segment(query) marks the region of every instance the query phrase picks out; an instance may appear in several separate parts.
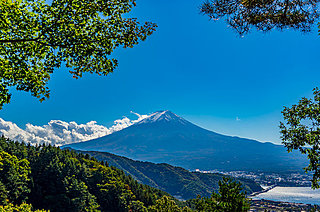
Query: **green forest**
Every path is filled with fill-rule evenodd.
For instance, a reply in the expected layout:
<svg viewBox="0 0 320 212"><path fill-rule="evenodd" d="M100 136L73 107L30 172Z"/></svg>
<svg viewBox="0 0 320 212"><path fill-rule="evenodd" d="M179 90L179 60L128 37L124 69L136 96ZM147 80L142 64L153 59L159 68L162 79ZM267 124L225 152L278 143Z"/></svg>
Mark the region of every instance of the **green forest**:
<svg viewBox="0 0 320 212"><path fill-rule="evenodd" d="M106 152L90 151L77 151L77 152L90 155L101 161L107 161L109 165L116 167L124 171L126 175L130 175L135 179L142 183L162 190L180 199L191 199L200 195L204 197L210 197L213 191L217 192L219 187L218 183L226 175L215 173L211 173L191 172L181 167L177 167L164 163L157 164L149 162L138 161ZM244 190L247 194L251 194L255 192L258 192L263 190L260 185L253 180L242 178L237 178L237 181L241 182Z"/></svg>
<svg viewBox="0 0 320 212"><path fill-rule="evenodd" d="M112 212L123 211L239 211L245 211L249 209L249 203L242 191L241 183L235 181L229 178L224 178L219 183L219 192L211 194L211 197L199 197L183 202L179 201L167 193L158 189L145 185L139 183L120 169L110 166L106 162L100 161L86 154L77 153L68 149L64 150L49 145L31 146L32 145L12 141L4 137L0 137L0 211L97 211L108 211Z"/></svg>

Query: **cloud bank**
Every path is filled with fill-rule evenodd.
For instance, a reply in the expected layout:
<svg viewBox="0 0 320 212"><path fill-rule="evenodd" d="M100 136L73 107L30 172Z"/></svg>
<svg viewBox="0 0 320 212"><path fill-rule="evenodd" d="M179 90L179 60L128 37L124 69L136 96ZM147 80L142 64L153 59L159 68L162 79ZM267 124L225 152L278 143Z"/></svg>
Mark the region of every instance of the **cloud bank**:
<svg viewBox="0 0 320 212"><path fill-rule="evenodd" d="M40 144L49 144L57 146L85 141L101 137L123 129L128 127L148 117L148 115L142 115L132 112L130 113L136 114L138 118L134 120L130 120L130 119L126 117L114 121L114 125L108 128L102 125L98 125L96 121L91 121L85 124L78 124L75 122L67 122L59 120L52 120L47 124L42 126L38 126L27 123L25 129L22 129L12 122L4 120L0 118L0 135L4 135L6 137L16 141L30 143L33 145Z"/></svg>

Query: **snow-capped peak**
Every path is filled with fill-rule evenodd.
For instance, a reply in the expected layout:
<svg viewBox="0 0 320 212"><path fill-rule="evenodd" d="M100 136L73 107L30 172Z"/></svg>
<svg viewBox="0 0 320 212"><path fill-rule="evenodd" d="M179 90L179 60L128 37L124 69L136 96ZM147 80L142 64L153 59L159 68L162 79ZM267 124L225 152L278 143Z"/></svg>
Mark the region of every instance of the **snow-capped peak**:
<svg viewBox="0 0 320 212"><path fill-rule="evenodd" d="M183 123L181 124L186 124L187 122L187 121L175 114L168 110L164 110L166 111L160 111L153 113L136 124L140 124L151 123L158 122L160 121L169 122L173 121Z"/></svg>

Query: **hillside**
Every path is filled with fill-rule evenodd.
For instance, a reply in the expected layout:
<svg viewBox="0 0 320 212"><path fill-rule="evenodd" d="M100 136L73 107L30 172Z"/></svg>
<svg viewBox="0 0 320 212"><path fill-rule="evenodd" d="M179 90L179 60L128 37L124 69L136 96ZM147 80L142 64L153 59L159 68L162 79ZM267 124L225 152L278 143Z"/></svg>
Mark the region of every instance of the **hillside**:
<svg viewBox="0 0 320 212"><path fill-rule="evenodd" d="M213 190L218 191L218 181L221 180L224 175L218 174L205 174L197 172L190 172L180 167L175 167L164 163L160 164L156 164L149 162L144 162L132 160L127 158L104 152L84 152L78 151L84 154L88 154L99 160L108 162L109 166L114 166L122 170L127 174L130 175L141 183L163 190L178 198L187 200L188 199L195 198L199 195L209 197L212 193ZM254 192L263 190L262 188L252 180L242 179L238 179L243 185L245 190L248 194Z"/></svg>
<svg viewBox="0 0 320 212"><path fill-rule="evenodd" d="M169 199L177 201L167 193L155 188L145 185L139 183L119 169L112 167L87 155L80 154L73 151L65 150L50 146L41 146L35 147L21 143L8 140L0 136L0 211L8 211L2 207L5 206L11 212L11 204L18 205L26 203L32 205L33 209L42 209L49 210L53 212L104 211L109 212L142 211L146 212L147 208L151 208L158 203L156 202L165 195L169 197ZM26 208L22 211L32 211ZM29 207L27 204L20 207Z"/></svg>
<svg viewBox="0 0 320 212"><path fill-rule="evenodd" d="M108 152L137 160L154 162L155 163L167 163L185 168L191 170L199 169L204 170L212 170L217 169L227 171L241 170L248 171L279 172L301 171L308 163L307 159L304 155L287 152L284 146L267 143L263 143L253 140L242 138L222 135L202 128L184 119L169 111L159 111L127 128L109 135L96 139L84 142L67 145L64 147L70 147L74 149L86 151L95 151Z"/></svg>

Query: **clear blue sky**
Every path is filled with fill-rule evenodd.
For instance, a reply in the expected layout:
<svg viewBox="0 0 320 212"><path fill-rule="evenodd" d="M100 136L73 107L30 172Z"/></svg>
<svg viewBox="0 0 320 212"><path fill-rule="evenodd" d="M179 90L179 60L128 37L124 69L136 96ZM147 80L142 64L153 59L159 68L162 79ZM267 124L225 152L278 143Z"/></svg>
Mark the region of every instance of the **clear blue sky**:
<svg viewBox="0 0 320 212"><path fill-rule="evenodd" d="M139 18L141 22L149 20L155 22L159 25L156 32L144 42L132 49L122 49L113 54L121 63L115 72L104 78L88 74L79 80L73 79L66 69L56 70L49 85L52 91L50 100L40 103L28 93L13 92L12 104L7 105L0 113L1 118L14 122L23 127L27 123L42 125L53 119L82 123L95 120L100 124L108 126L116 119L129 114L130 110L143 114L167 109L205 128L221 133L267 141L280 142L278 128L283 106L289 106L295 103L303 96L310 96L314 87L320 85L319 59L320 39L316 30L309 34L304 34L291 30L282 32L276 31L266 34L254 32L241 38L223 21L214 22L199 13L200 0L151 1L147 0L137 0L137 6L130 15Z"/></svg>

